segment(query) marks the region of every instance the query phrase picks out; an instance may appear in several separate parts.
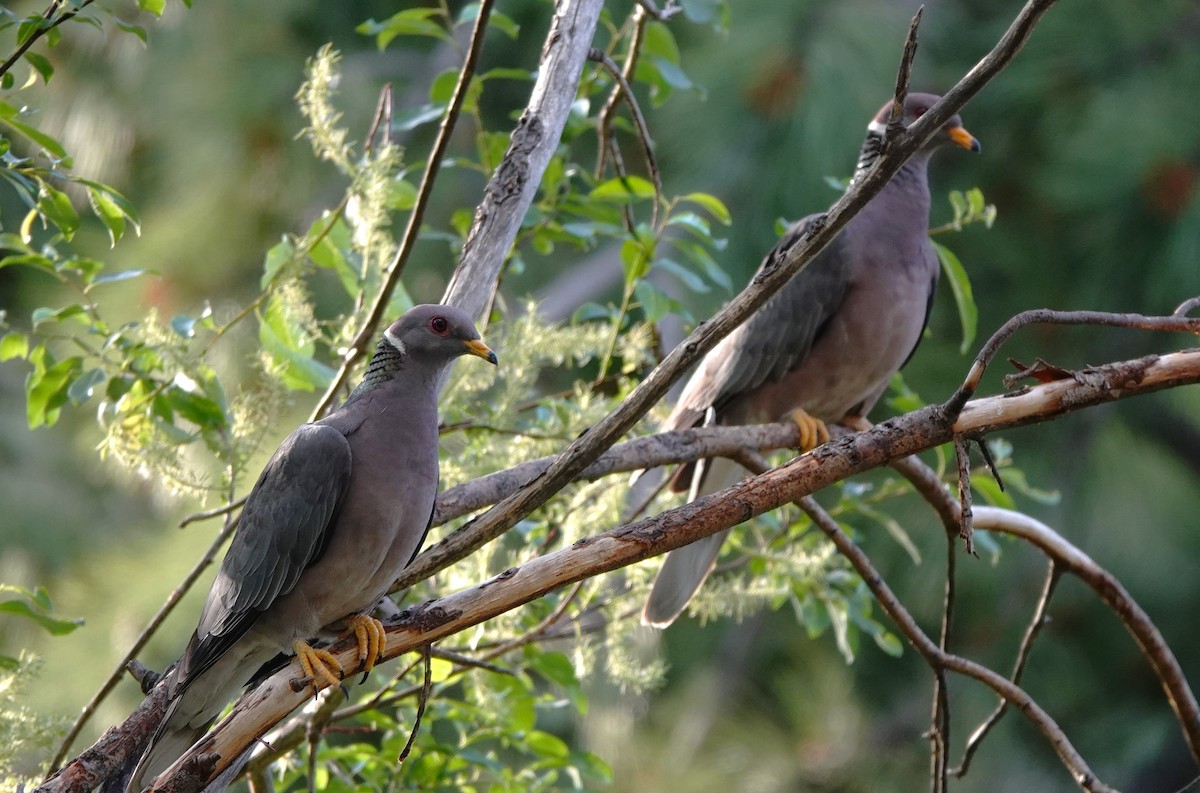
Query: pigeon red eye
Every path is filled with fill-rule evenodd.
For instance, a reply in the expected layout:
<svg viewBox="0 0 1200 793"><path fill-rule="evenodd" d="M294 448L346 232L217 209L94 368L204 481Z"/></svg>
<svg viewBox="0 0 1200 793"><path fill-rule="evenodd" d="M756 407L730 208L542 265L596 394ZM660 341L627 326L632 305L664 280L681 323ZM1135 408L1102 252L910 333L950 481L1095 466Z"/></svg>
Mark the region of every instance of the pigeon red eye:
<svg viewBox="0 0 1200 793"><path fill-rule="evenodd" d="M440 335L446 334L449 328L448 321L443 317L439 316L433 318L430 322L431 329L436 333Z"/></svg>
<svg viewBox="0 0 1200 793"><path fill-rule="evenodd" d="M914 109L914 118L919 118L924 115L928 108L919 106Z"/></svg>

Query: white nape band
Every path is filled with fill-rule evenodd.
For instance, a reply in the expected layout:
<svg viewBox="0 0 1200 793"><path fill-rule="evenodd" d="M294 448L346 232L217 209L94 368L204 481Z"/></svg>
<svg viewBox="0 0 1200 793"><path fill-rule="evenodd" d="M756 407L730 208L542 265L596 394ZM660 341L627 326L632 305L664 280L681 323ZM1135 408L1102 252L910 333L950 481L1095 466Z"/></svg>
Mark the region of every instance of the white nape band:
<svg viewBox="0 0 1200 793"><path fill-rule="evenodd" d="M887 129L887 124L873 119L867 127L868 132L876 134L881 136L885 136Z"/></svg>
<svg viewBox="0 0 1200 793"><path fill-rule="evenodd" d="M384 332L384 337L401 355L406 354L406 345L389 329Z"/></svg>

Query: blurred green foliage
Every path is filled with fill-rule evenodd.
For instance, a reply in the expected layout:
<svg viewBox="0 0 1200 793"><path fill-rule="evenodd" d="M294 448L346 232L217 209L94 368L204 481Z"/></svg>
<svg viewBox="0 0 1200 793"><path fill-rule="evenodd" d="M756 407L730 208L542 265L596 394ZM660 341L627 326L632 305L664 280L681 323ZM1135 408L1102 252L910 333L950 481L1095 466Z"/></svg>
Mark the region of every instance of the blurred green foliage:
<svg viewBox="0 0 1200 793"><path fill-rule="evenodd" d="M206 540L200 529L172 534L161 529L196 504L161 492L216 496L255 471L271 441L308 411L302 393L326 385L364 295L378 289L456 73L476 5L217 1L198 5L89 3L30 50L1 89L2 175L0 265L0 307L11 327L0 341L0 373L0 491L6 511L0 580L49 587L64 613L86 615L88 627L46 643L30 620L0 622L0 651L31 646L47 659L28 695L43 725L80 707ZM850 173L864 121L888 93L911 6L877 1L722 4L690 0L676 19L648 24L634 83L655 142L664 198L659 203L628 114L613 121L627 176L595 172L596 116L612 85L601 69L591 74L508 264L494 313L503 318L505 369L496 384L463 377L448 415L446 482L559 448L621 397L657 351L645 321L705 317L746 280L774 239L773 219L821 210L835 197L824 182ZM742 529L734 552L749 576L714 580L696 607L715 620L683 622L656 640L627 630L546 650L527 644L512 676L478 673L442 677L403 783L513 790L610 787L615 790L909 790L925 785L929 674L878 620L860 584L795 515L782 510ZM1186 1L1139 7L1106 0L1055 6L1018 60L962 113L985 149L979 158L942 157L934 164L935 230L962 230L939 248L947 284L925 343L895 390L894 410L947 395L967 368L962 352L1017 310L1042 306L1165 313L1196 290L1200 224L1197 15ZM1111 568L1159 622L1188 673L1200 668L1188 604L1200 597L1196 576L1200 403L1186 390L1011 433L999 448L1008 494L978 478L979 496L1037 513ZM1029 685L1105 778L1128 790L1172 790L1194 776L1162 696L1131 643L1087 593L1064 587L1028 674ZM549 4L525 0L494 11L481 65L392 312L440 296L486 178L501 158L548 23ZM891 477L880 473L821 496L929 626L938 618L943 545L936 520ZM1001 540L981 563L961 562L960 651L1006 669L1043 573L1036 555ZM959 0L927 9L913 87L944 89L990 47L1017 7ZM615 522L620 489L590 484L569 491L499 547L438 582L447 591L545 548ZM395 785L393 761L413 719L411 696L324 744L318 782L330 789ZM1012 716L981 753L961 790L1069 790L1051 750ZM1176 347L1180 340L1134 333L1033 328L1013 341L1011 355L1074 366ZM559 330L519 317L528 293L548 300L594 269L612 271L572 306L574 326ZM528 631L562 602L553 597L497 621L458 650ZM954 681L955 745L992 703L990 695ZM394 83L393 145L362 144L382 83ZM145 660L160 667L175 657L195 617L186 603ZM23 3L0 23L6 51L43 26L41 7ZM620 63L629 4L606 9L601 42ZM602 581L576 595L612 619L624 613ZM131 687L92 724L121 719L136 697ZM99 397L103 432L76 407ZM27 753L7 773L31 775L41 754ZM299 785L308 772L296 757L281 778ZM634 602L648 571L626 571ZM601 395L584 385L607 374L617 382ZM671 666L661 693L647 690L662 674L659 651Z"/></svg>

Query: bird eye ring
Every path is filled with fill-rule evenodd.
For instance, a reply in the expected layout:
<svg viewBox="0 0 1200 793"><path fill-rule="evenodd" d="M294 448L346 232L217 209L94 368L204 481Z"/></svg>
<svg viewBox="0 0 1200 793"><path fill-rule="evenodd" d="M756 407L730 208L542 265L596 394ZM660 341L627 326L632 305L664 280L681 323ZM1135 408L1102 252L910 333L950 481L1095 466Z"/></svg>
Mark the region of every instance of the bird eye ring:
<svg viewBox="0 0 1200 793"><path fill-rule="evenodd" d="M440 335L445 335L449 329L449 325L445 317L437 316L430 321L430 328L436 333Z"/></svg>

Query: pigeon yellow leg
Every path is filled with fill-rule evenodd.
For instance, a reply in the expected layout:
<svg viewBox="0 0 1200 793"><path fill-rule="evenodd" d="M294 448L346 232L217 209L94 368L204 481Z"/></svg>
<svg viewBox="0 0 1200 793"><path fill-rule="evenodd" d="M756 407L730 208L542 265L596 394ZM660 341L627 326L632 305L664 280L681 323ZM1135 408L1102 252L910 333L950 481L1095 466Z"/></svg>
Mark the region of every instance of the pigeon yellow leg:
<svg viewBox="0 0 1200 793"><path fill-rule="evenodd" d="M344 674L344 670L333 654L324 649L314 648L305 642L298 640L292 642L296 657L307 678L311 679L314 690L319 691L326 687L339 685Z"/></svg>
<svg viewBox="0 0 1200 793"><path fill-rule="evenodd" d="M347 619L347 624L353 632L357 640L359 657L363 664L363 673L371 670L386 647L386 633L381 622L367 615L359 614Z"/></svg>
<svg viewBox="0 0 1200 793"><path fill-rule="evenodd" d="M797 425L799 432L799 449L803 452L809 451L829 441L830 434L824 422L813 417L802 409L797 408L787 413L787 418Z"/></svg>

